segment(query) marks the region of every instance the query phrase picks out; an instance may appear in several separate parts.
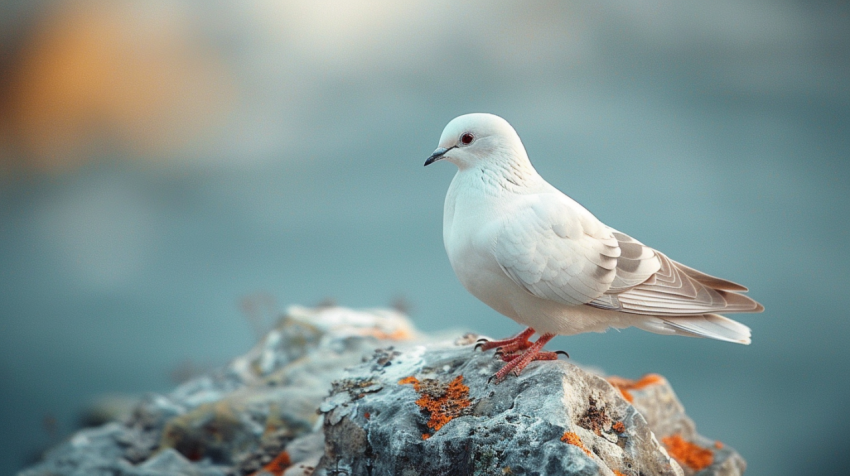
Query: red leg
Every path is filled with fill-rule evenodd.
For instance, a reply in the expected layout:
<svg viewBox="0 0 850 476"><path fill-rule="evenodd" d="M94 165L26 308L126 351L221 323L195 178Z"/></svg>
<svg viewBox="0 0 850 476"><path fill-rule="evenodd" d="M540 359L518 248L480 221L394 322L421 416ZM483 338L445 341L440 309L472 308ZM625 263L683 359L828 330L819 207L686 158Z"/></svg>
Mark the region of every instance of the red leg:
<svg viewBox="0 0 850 476"><path fill-rule="evenodd" d="M508 339L496 340L479 339L476 348L480 347L484 351L495 348L499 348L503 352L508 353L529 348L532 344L529 342L529 338L534 334L535 330L529 327L517 335Z"/></svg>
<svg viewBox="0 0 850 476"><path fill-rule="evenodd" d="M546 343L554 337L554 334L544 334L522 353L518 353L502 357L509 362L499 370L494 376L497 383L504 379L507 375L513 371L518 376L526 366L533 361L538 360L553 360L557 359L557 353L553 352L540 352Z"/></svg>

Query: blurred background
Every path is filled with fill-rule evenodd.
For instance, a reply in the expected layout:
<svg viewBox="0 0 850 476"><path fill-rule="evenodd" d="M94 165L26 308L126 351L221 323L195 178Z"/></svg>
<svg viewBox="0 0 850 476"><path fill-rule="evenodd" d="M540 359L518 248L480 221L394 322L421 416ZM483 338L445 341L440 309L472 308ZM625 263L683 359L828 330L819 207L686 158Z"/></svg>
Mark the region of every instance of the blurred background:
<svg viewBox="0 0 850 476"><path fill-rule="evenodd" d="M750 475L826 474L848 465L843 430L850 418L848 258L850 178L850 14L847 2L753 1L422 2L132 1L57 1L6 0L0 4L0 443L0 474L11 474L74 430L84 409L97 395L166 392L182 379L244 352L289 303L312 305L328 299L352 307L402 306L424 331L459 326L497 337L515 333L520 327L477 301L458 284L442 248L442 200L455 169L448 163L422 169L448 120L467 112L495 112L515 125L541 175L610 224L698 269L746 284L768 311L737 318L753 328L753 344L747 347L712 341L657 336L635 330L558 338L551 347L569 350L574 360L629 378L656 371L670 380L702 434L736 447L748 461Z"/></svg>

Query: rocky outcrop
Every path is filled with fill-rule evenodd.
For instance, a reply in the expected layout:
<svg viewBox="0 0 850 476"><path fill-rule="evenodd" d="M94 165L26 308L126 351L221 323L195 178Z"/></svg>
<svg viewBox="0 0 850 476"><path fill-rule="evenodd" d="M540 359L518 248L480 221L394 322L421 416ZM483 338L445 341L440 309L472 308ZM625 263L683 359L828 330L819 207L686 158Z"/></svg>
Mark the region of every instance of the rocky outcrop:
<svg viewBox="0 0 850 476"><path fill-rule="evenodd" d="M538 363L527 368L520 377L510 377L497 385L488 380L503 364L490 353L473 352L473 338L458 341L417 347L403 352L377 352L371 360L346 372L345 376L334 384L332 394L322 405L326 451L318 468L333 471L345 470L350 474L408 475L413 476L456 474L485 475L526 474L581 475L681 475L702 471L706 474L740 474L744 468L743 460L730 449L714 449L714 442L698 436L667 382L661 376L648 376L638 383L612 377L611 382L565 361Z"/></svg>
<svg viewBox="0 0 850 476"><path fill-rule="evenodd" d="M20 476L53 475L286 475L532 475L739 475L746 465L735 451L699 435L664 377L651 375L637 381L600 376L565 361L532 363L520 377L510 376L499 384L487 381L501 363L489 352L473 351L475 335L451 338L420 335L403 315L389 310L356 311L337 307L310 309L295 307L250 351L223 368L182 385L169 395L148 395L127 419L80 432L48 453L43 462L22 472Z"/></svg>

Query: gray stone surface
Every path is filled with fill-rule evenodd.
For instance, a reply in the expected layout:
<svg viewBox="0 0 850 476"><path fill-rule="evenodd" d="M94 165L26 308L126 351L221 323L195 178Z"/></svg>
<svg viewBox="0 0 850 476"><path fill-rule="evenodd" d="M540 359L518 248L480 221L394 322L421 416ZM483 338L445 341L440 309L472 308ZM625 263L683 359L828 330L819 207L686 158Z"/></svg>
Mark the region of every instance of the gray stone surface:
<svg viewBox="0 0 850 476"><path fill-rule="evenodd" d="M308 308L293 307L255 347L226 366L185 383L167 395L147 395L127 419L80 431L47 453L42 462L21 472L20 476L65 475L198 475L202 476L264 474L289 476L332 475L586 475L739 475L746 464L732 448L713 448L714 442L699 435L666 381L660 378L645 386L617 380L623 392L601 377L565 361L532 363L520 377L510 376L499 385L487 380L502 364L489 352L473 351L474 335L455 340L419 334L402 314L387 310L357 311L338 307ZM713 463L697 470L668 456L663 440L674 435L701 446Z"/></svg>
<svg viewBox="0 0 850 476"><path fill-rule="evenodd" d="M682 466L687 476L695 475L706 476L710 475L721 476L739 476L743 474L746 468L746 461L732 448L698 434L695 423L686 415L684 407L678 399L669 383L663 377L657 376L662 380L656 384L648 385L642 388L627 390L633 399L632 406L645 417L654 433L660 438L670 437L674 435L679 435L685 440L712 451L714 458L713 464L701 471L696 471L687 465Z"/></svg>
<svg viewBox="0 0 850 476"><path fill-rule="evenodd" d="M474 352L471 344L460 345L444 344L417 348L396 355L386 365L378 365L374 359L348 372L321 409L325 415L326 453L319 467L323 469L345 469L351 474L405 474L411 476L455 474L498 475L506 474L613 475L613 469L625 474L682 475L679 465L668 456L654 436L645 418L604 379L565 361L532 363L520 377L510 376L499 384L487 381L503 362L493 358L493 352ZM444 406L467 406L437 431L427 425L433 414L416 403L424 395L436 396ZM442 388L460 378L469 391L467 396L453 395ZM562 441L566 432L576 434L585 448ZM612 429L613 422L622 422L625 429L621 434ZM420 382L420 391L405 380L414 377ZM429 382L433 388L426 389L424 383Z"/></svg>

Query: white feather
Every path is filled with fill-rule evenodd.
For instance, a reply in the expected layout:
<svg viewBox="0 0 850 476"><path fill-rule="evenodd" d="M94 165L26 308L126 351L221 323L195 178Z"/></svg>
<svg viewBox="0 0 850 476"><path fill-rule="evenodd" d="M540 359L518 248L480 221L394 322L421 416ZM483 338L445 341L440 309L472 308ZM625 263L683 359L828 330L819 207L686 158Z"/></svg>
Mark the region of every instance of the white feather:
<svg viewBox="0 0 850 476"><path fill-rule="evenodd" d="M454 163L459 169L449 188L445 203L443 236L450 262L459 279L471 293L501 313L542 333L572 334L633 325L656 333L705 337L749 344L750 329L714 312L759 312L764 308L739 292L747 290L743 286L710 276L680 264L629 236L605 225L579 204L550 185L534 169L517 134L507 122L496 116L485 114L469 114L455 119L446 126L435 156ZM476 139L466 145L458 139L469 133Z"/></svg>

